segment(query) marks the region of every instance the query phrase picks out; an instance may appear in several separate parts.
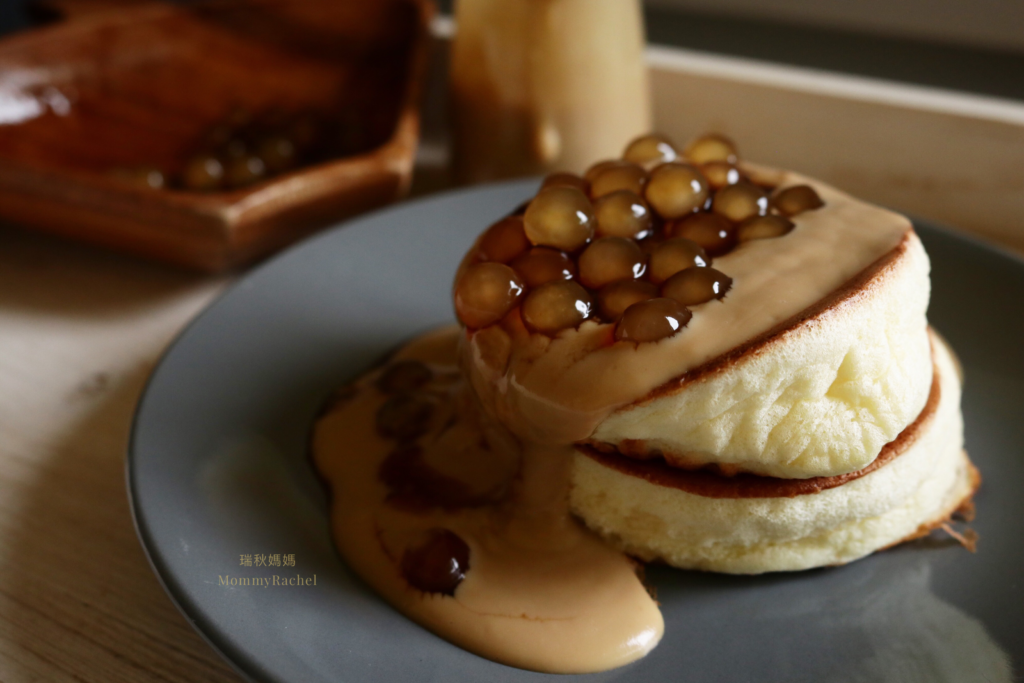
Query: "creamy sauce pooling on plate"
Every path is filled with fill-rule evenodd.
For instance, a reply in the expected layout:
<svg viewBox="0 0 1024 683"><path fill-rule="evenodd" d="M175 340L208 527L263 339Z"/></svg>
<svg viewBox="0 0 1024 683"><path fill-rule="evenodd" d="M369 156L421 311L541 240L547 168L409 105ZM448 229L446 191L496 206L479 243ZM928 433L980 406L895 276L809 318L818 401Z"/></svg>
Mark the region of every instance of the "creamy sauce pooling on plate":
<svg viewBox="0 0 1024 683"><path fill-rule="evenodd" d="M426 335L403 348L392 361L415 359L428 365L432 376L414 391L432 405L424 432L414 440L383 437L376 421L389 397L379 386L380 369L360 379L321 418L314 433L313 452L316 467L332 488L332 527L336 544L350 566L370 585L401 612L450 641L487 658L518 667L553 673L595 672L620 666L646 655L660 640L664 627L660 612L638 576L638 564L604 543L569 515L567 494L572 448L563 446L520 446L518 441L480 413L457 367L457 344L462 332L453 327ZM443 590L431 592L414 587L418 581ZM460 553L459 542L443 532L450 532L468 547L468 555ZM403 418L424 419L412 409ZM452 564L469 564L451 571Z"/></svg>

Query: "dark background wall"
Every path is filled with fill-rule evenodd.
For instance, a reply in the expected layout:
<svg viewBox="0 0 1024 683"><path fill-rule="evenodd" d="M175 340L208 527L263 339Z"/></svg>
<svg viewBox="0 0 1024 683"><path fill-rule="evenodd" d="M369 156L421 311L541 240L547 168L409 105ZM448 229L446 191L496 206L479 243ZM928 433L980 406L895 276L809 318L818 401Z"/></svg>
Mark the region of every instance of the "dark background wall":
<svg viewBox="0 0 1024 683"><path fill-rule="evenodd" d="M1024 101L1024 0L777 0L646 0L648 39L654 43L958 90ZM0 0L0 35L32 26L24 0ZM443 12L451 12L452 0L438 0Z"/></svg>

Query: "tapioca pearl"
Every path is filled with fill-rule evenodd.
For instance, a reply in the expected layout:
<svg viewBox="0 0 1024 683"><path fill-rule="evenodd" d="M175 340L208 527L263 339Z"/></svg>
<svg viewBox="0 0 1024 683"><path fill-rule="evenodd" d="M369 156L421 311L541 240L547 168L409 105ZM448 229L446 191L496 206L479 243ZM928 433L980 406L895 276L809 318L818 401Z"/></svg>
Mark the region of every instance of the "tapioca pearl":
<svg viewBox="0 0 1024 683"><path fill-rule="evenodd" d="M246 154L240 157L228 159L225 164L224 177L226 185L231 188L241 188L255 183L263 179L267 173L266 165L262 159L254 154Z"/></svg>
<svg viewBox="0 0 1024 683"><path fill-rule="evenodd" d="M738 151L734 142L724 135L712 133L700 136L691 141L684 151L684 156L694 164L705 164L710 162L721 161L734 164L738 161Z"/></svg>
<svg viewBox="0 0 1024 683"><path fill-rule="evenodd" d="M738 226L736 231L737 239L740 243L756 240L780 237L791 231L795 226L794 222L783 216L770 214L763 216L755 216L744 221Z"/></svg>
<svg viewBox="0 0 1024 683"><path fill-rule="evenodd" d="M625 160L639 165L649 170L658 165L676 160L679 155L673 143L667 137L657 134L648 134L636 138L627 145L623 155Z"/></svg>
<svg viewBox="0 0 1024 683"><path fill-rule="evenodd" d="M735 223L741 222L751 217L767 214L769 202L767 194L760 188L748 182L742 181L717 191L714 196L711 208L712 212L721 216Z"/></svg>
<svg viewBox="0 0 1024 683"><path fill-rule="evenodd" d="M535 288L552 281L567 280L573 279L576 274L576 266L573 260L566 254L559 250L546 247L533 247L511 261L510 265L519 275L529 288Z"/></svg>
<svg viewBox="0 0 1024 683"><path fill-rule="evenodd" d="M822 207L824 203L816 191L808 185L798 185L775 191L771 199L772 207L781 214L785 216L794 216L804 212Z"/></svg>
<svg viewBox="0 0 1024 683"><path fill-rule="evenodd" d="M621 159L608 159L596 163L587 169L583 178L592 184L595 178L606 170L626 163Z"/></svg>
<svg viewBox="0 0 1024 683"><path fill-rule="evenodd" d="M722 299L732 286L732 278L713 268L708 267L686 269L669 278L661 287L661 296L672 299L685 306L693 306L717 299Z"/></svg>
<svg viewBox="0 0 1024 683"><path fill-rule="evenodd" d="M709 195L708 183L698 168L689 164L673 162L657 166L651 173L644 191L644 196L649 205L662 217L668 219L677 218L699 209L703 206Z"/></svg>
<svg viewBox="0 0 1024 683"><path fill-rule="evenodd" d="M518 303L524 292L524 284L517 272L507 265L491 262L484 262L469 266L460 278L455 288L454 301L458 318L467 328L478 329L498 322Z"/></svg>
<svg viewBox="0 0 1024 683"><path fill-rule="evenodd" d="M531 245L525 234L524 222L521 216L509 216L499 221L487 229L481 237L479 244L480 254L484 260L502 263L507 263L528 249Z"/></svg>
<svg viewBox="0 0 1024 683"><path fill-rule="evenodd" d="M601 288L597 295L599 312L603 320L607 322L615 322L620 318L627 308L636 303L657 297L659 293L657 285L643 280L624 280L609 284Z"/></svg>
<svg viewBox="0 0 1024 683"><path fill-rule="evenodd" d="M647 203L637 194L628 190L619 190L603 196L595 202L596 236L612 236L636 239L642 239L650 233L653 227L653 217Z"/></svg>
<svg viewBox="0 0 1024 683"><path fill-rule="evenodd" d="M212 191L221 188L224 183L224 166L220 159L210 154L201 154L193 157L187 161L181 175L181 185L189 190L200 191Z"/></svg>
<svg viewBox="0 0 1024 683"><path fill-rule="evenodd" d="M628 162L621 162L602 171L591 182L590 196L595 200L608 194L621 190L627 190L639 194L643 193L643 188L647 180L647 171L642 167L636 164Z"/></svg>
<svg viewBox="0 0 1024 683"><path fill-rule="evenodd" d="M545 189L553 187L570 187L579 190L585 194L588 194L590 190L590 182L584 178L571 173L561 172L558 172L547 175L542 183L541 189Z"/></svg>
<svg viewBox="0 0 1024 683"><path fill-rule="evenodd" d="M690 268L708 266L709 258L705 250L693 241L683 238L672 238L662 242L652 249L648 261L647 278L656 284L660 284L680 271Z"/></svg>
<svg viewBox="0 0 1024 683"><path fill-rule="evenodd" d="M571 252L583 246L593 237L595 224L593 208L589 199L580 190L569 187L553 187L540 191L527 207L524 217L525 234L532 244L539 246L549 246Z"/></svg>
<svg viewBox="0 0 1024 683"><path fill-rule="evenodd" d="M400 568L402 575L411 586L424 592L441 594L452 596L470 569L470 552L468 544L458 535L448 529L431 529L423 538L407 547L403 553Z"/></svg>
<svg viewBox="0 0 1024 683"><path fill-rule="evenodd" d="M532 290L525 299L520 310L524 324L532 331L552 336L563 330L576 327L591 316L593 305L592 297L581 285L573 281L559 281L546 284Z"/></svg>
<svg viewBox="0 0 1024 683"><path fill-rule="evenodd" d="M684 306L672 299L664 298L654 298L634 304L625 310L616 327L615 340L642 343L654 342L672 336L684 328L692 317L692 313Z"/></svg>
<svg viewBox="0 0 1024 683"><path fill-rule="evenodd" d="M146 189L163 189L166 184L166 178L163 172L157 168L150 166L140 166L142 167L122 168L116 168L111 171L111 175L135 187Z"/></svg>
<svg viewBox="0 0 1024 683"><path fill-rule="evenodd" d="M698 244L712 257L724 254L733 248L736 242L734 227L730 221L716 214L704 212L699 212L672 222L667 228L668 234L672 237L679 237L688 239Z"/></svg>
<svg viewBox="0 0 1024 683"><path fill-rule="evenodd" d="M598 289L612 282L640 277L644 273L646 258L635 241L621 237L604 237L593 242L583 252L578 259L579 277L581 283L591 289Z"/></svg>
<svg viewBox="0 0 1024 683"><path fill-rule="evenodd" d="M734 165L728 162L722 161L713 161L700 166L701 171L706 177L711 188L717 190L729 185L735 184L742 180L743 176L739 169Z"/></svg>

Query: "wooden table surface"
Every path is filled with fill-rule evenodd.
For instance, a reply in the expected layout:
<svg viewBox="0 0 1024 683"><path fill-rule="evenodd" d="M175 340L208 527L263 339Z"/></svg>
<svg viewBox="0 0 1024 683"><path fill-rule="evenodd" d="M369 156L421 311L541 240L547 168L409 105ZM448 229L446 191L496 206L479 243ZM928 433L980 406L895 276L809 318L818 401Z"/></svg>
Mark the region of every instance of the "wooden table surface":
<svg viewBox="0 0 1024 683"><path fill-rule="evenodd" d="M126 495L124 472L127 439L134 406L153 364L180 328L224 286L228 279L195 275L0 226L0 680L6 682L204 682L241 680L186 622L167 597L150 568L134 531Z"/></svg>

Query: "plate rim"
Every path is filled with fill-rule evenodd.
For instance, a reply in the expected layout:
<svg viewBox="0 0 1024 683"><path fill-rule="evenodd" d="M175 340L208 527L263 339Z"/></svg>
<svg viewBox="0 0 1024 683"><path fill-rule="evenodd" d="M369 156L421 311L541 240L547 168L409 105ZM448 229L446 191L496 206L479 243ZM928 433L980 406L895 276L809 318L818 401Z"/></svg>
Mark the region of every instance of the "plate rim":
<svg viewBox="0 0 1024 683"><path fill-rule="evenodd" d="M149 565L168 598L193 629L237 673L247 681L262 681L259 664L247 653L232 645L220 630L204 618L201 609L191 601L162 557L145 516L140 511L137 471L138 448L137 443L142 415L156 378L176 348L236 291L246 286L249 281L284 260L339 232L396 212L401 212L432 203L445 203L463 195L479 193L483 191L520 187L525 191L539 184L541 177L485 183L446 191L406 200L340 221L281 250L242 274L217 294L167 342L147 376L133 410L125 450L124 475L130 514L137 538Z"/></svg>

